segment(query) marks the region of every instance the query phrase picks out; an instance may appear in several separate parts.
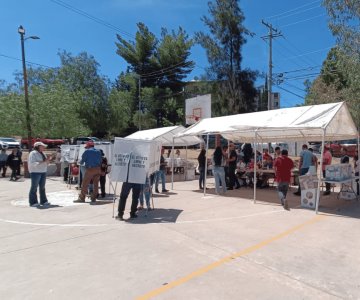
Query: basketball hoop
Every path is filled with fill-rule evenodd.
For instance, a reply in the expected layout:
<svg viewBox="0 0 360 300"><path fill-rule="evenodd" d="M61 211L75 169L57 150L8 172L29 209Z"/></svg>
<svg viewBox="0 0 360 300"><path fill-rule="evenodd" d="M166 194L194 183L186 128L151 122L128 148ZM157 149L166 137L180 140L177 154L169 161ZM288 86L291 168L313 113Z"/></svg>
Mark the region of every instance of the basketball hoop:
<svg viewBox="0 0 360 300"><path fill-rule="evenodd" d="M197 117L193 115L186 115L186 124L191 125L196 123L197 121L196 119Z"/></svg>

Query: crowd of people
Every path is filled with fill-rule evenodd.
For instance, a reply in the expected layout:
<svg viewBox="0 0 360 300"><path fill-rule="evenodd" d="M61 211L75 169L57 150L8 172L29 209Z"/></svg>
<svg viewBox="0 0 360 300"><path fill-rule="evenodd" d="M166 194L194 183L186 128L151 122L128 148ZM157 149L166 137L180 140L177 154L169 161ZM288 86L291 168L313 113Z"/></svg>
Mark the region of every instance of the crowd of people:
<svg viewBox="0 0 360 300"><path fill-rule="evenodd" d="M300 157L298 165L288 157L288 150L276 147L272 156L267 148L263 149L263 152L253 150L251 144L244 144L241 151L236 151L234 143L229 142L229 146L221 146L219 141L212 156L212 169L215 181L215 190L217 194L224 194L228 190L237 189L244 185L253 185L255 163L257 168L256 179L257 187L264 188L269 186L269 179L273 178L277 185L280 202L288 210L288 205L286 200L286 196L293 176L294 168L298 167L300 176L307 174L316 175L319 163L317 156L313 153L313 149L304 144L300 153ZM329 147L325 144L322 165L322 172L323 178L326 178L326 167L332 163L332 156ZM199 182L199 188L203 189L203 181L205 165L205 150L202 148L198 158L200 175ZM349 157L345 148L343 148L340 163L350 163ZM359 170L358 157L356 153L354 160L354 168L355 176L359 176ZM331 184L325 181L325 190L323 195L329 195L331 192ZM356 180L357 194L359 196L359 180ZM301 195L300 183L298 189L294 194Z"/></svg>
<svg viewBox="0 0 360 300"><path fill-rule="evenodd" d="M250 144L244 144L241 150L236 148L235 144L231 142L226 146L221 146L219 140L211 157L212 170L215 181L215 194L224 194L229 190L238 189L242 186L253 184L255 163L258 170L257 181L257 187L266 187L271 176L277 184L279 199L284 208L288 210L288 204L286 199L295 163L289 158L287 149L275 148L273 155L265 148L262 153L254 150ZM85 144L85 150L78 163L67 164L61 168L61 152L59 148L55 156L47 156L44 151L47 146L41 142L35 142L33 150L29 153L28 162L28 168L31 180L31 185L29 193L29 203L30 207L46 206L50 205L47 199L45 190L47 166L50 162L55 160L56 166L56 175L60 176L61 169L64 177L64 181L69 182L69 176L76 178L80 193L75 203L84 203L87 196L90 196L90 204L96 204L98 198L106 196L105 187L108 170L108 161L101 149L97 149L91 140ZM148 176L143 184L124 182L120 194L117 219L124 220L124 212L127 198L132 189L132 201L130 213L130 218L136 218L138 210L144 209L144 203L147 210L151 210L150 198L154 188L156 193L160 193L159 186L161 181L161 193L167 193L166 184L166 174L167 164L164 157L165 149L162 147L159 170ZM22 151L18 148L13 148L9 154L3 149L0 154L0 175L6 178L7 168L11 169L10 181L15 181L19 179L22 162ZM317 157L309 146L304 144L300 153L300 158L298 163L299 175L311 174L316 175L319 162ZM205 171L209 166L204 144L202 144L198 157L199 183L199 189L204 190L205 186ZM324 179L326 167L332 163L332 154L326 145L323 154L322 171ZM339 163L350 163L350 159L345 149L342 149L342 156ZM355 176L359 176L359 166L357 152L354 158L354 168ZM326 181L324 195L329 195L331 187ZM357 195L359 195L359 180L356 180ZM301 195L300 185L294 195ZM180 158L180 151L176 150L176 155ZM274 170L267 173L263 170ZM37 195L37 189L39 193L39 202Z"/></svg>

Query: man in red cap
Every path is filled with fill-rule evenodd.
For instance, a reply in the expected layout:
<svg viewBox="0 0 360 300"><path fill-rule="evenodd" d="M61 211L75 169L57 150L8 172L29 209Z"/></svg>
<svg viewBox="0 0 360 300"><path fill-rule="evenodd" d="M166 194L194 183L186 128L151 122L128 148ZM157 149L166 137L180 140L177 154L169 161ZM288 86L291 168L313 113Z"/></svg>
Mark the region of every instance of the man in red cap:
<svg viewBox="0 0 360 300"><path fill-rule="evenodd" d="M85 164L85 173L84 178L82 184L81 192L78 199L73 202L78 203L84 203L85 201L89 183L93 181L94 188L91 197L91 204L96 204L96 199L98 196L98 189L99 181L101 173L101 163L102 159L100 151L94 148L94 142L90 141L86 143L85 148L86 149L81 158L80 165Z"/></svg>

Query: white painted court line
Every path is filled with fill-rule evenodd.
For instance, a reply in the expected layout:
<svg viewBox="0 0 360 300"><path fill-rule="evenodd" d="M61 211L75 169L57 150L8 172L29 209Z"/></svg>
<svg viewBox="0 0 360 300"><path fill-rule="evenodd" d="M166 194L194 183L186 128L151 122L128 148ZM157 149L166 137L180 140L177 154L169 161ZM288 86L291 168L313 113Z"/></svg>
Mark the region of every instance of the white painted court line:
<svg viewBox="0 0 360 300"><path fill-rule="evenodd" d="M282 210L271 211L259 213L252 214L239 216L234 217L220 218L205 219L201 220L197 220L191 221L192 220L186 221L180 221L175 223L178 224L191 223L210 222L224 221L231 220L240 219L257 216L283 212L283 213L286 212L285 210L281 209Z"/></svg>
<svg viewBox="0 0 360 300"><path fill-rule="evenodd" d="M112 224L70 224L65 224L47 223L36 223L19 221L2 219L0 217L0 221L6 223L18 224L25 225L44 226L71 227L92 227L111 226L115 224Z"/></svg>

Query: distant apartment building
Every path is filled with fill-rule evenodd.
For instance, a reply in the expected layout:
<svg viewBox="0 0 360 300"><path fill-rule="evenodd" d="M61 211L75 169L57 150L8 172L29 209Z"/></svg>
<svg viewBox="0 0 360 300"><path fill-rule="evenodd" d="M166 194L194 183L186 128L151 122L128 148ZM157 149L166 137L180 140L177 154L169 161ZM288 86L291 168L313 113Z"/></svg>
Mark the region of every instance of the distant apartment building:
<svg viewBox="0 0 360 300"><path fill-rule="evenodd" d="M261 111L268 110L268 95L267 90L263 87L265 86L261 86L257 88L258 92L256 98L255 96L254 103L255 111ZM280 93L276 92L273 92L272 95L270 102L270 110L277 109L281 108L280 107Z"/></svg>

